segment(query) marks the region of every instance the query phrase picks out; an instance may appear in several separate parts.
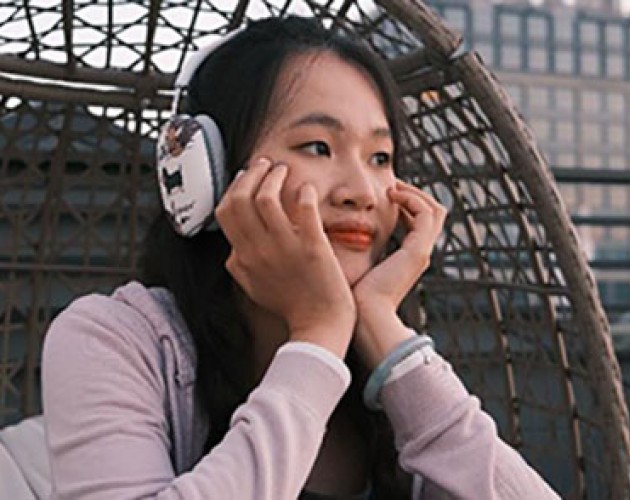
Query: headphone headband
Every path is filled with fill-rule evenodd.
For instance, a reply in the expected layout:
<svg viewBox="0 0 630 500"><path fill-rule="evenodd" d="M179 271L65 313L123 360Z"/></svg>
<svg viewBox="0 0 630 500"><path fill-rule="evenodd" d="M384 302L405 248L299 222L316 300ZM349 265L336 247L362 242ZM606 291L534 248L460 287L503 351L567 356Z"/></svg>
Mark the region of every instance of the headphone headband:
<svg viewBox="0 0 630 500"><path fill-rule="evenodd" d="M217 39L193 53L184 63L181 70L176 79L174 85L175 90L187 88L195 72L202 64L209 55L219 47L230 40L239 33L245 29L245 27L241 27Z"/></svg>

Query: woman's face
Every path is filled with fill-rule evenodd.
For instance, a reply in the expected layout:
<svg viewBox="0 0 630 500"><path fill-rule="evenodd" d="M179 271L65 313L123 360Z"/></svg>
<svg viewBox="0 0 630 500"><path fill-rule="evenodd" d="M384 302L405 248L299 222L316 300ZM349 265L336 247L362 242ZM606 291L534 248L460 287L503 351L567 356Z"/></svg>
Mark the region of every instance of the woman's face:
<svg viewBox="0 0 630 500"><path fill-rule="evenodd" d="M365 72L330 53L324 52L313 55L299 56L290 61L282 71L272 104L271 119L253 152L253 158L264 156L288 166L288 176L281 194L283 205L290 218L295 208L297 190L306 183L313 185L318 192L320 214L326 234L350 284L356 283L375 263L383 251L398 219L398 207L390 201L386 191L396 183L392 164L393 146L389 126L377 88Z"/></svg>

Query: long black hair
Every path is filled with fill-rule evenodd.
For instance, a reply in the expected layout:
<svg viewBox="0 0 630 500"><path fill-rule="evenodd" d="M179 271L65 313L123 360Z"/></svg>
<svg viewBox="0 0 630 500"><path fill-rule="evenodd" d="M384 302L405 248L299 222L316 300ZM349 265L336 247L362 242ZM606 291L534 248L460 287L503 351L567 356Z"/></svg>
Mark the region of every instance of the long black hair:
<svg viewBox="0 0 630 500"><path fill-rule="evenodd" d="M372 79L380 93L394 144L394 169L400 160L402 141L402 116L396 87L383 62L360 42L328 31L315 20L296 17L272 18L254 22L211 54L196 72L191 81L187 101L187 111L191 114L208 114L216 121L222 133L230 179L246 163L268 121L278 77L289 58L307 53L330 52L361 69ZM182 238L175 233L165 216L161 215L152 226L145 241L141 278L146 286L162 286L172 291L194 340L198 359L196 389L198 398L211 423L207 450L221 441L228 429L230 417L238 405L242 403L253 388L250 370L251 343L247 326L238 306L233 280L224 267L230 252L230 245L221 231L204 231L191 238ZM408 484L402 487L395 474L396 455L388 426L383 416L375 426L372 417L365 417L366 427L372 429L371 435L379 435L372 480L378 498L409 498ZM357 412L361 407L360 396L362 376L356 376L346 398ZM357 360L348 361L360 371Z"/></svg>

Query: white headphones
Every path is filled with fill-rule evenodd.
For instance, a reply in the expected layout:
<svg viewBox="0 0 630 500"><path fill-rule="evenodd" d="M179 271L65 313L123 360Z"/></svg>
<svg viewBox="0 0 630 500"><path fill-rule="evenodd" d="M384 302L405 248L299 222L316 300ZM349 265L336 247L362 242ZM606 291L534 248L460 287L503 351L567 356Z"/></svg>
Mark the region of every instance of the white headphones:
<svg viewBox="0 0 630 500"><path fill-rule="evenodd" d="M203 228L214 229L218 227L213 219L214 211L227 186L227 171L225 163L225 152L220 131L214 120L209 115L197 115L193 117L177 113L179 102L196 71L211 53L244 29L241 28L199 50L185 63L174 84L174 95L171 108L172 116L161 129L157 142L157 158L156 165L159 189L163 206L175 230L182 236L193 236Z"/></svg>

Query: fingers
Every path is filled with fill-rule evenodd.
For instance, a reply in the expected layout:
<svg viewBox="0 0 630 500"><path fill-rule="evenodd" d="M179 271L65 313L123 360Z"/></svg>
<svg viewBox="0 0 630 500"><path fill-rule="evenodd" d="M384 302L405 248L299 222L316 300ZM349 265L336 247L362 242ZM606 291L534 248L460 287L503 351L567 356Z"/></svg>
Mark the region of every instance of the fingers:
<svg viewBox="0 0 630 500"><path fill-rule="evenodd" d="M264 224L256 210L252 210L253 193L257 192L258 187L264 178L272 168L272 163L267 158L262 158L255 162L246 170L240 171L227 189L215 211L216 217L225 235L233 246L245 244L258 236L252 232L252 227L256 233L265 228Z"/></svg>
<svg viewBox="0 0 630 500"><path fill-rule="evenodd" d="M413 228L414 220L414 216L406 209L402 207L400 207L400 217L407 231L411 230Z"/></svg>
<svg viewBox="0 0 630 500"><path fill-rule="evenodd" d="M414 221L421 214L425 214L429 216L434 220L437 233L440 232L447 214L447 209L431 196L415 186L398 181L396 189L390 190L390 198L395 202L399 204L401 208L401 215L405 223L412 222L408 229L413 230Z"/></svg>
<svg viewBox="0 0 630 500"><path fill-rule="evenodd" d="M251 164L248 169L240 172L230 185L216 211L216 216L226 236L233 246L238 246L260 240L271 231L276 238L283 237L289 231L291 226L280 200L280 193L288 172L286 165L280 164L273 164L268 158L260 158Z"/></svg>
<svg viewBox="0 0 630 500"><path fill-rule="evenodd" d="M286 165L282 164L277 164L269 170L267 174L262 180L254 197L254 205L262 222L273 238L285 238L291 231L291 224L281 202L281 191L288 173L288 169Z"/></svg>
<svg viewBox="0 0 630 500"><path fill-rule="evenodd" d="M402 181L398 181L395 189L390 193L399 199L397 201L401 202L413 213L415 207L425 206L423 204L413 203L416 201L424 202L430 211L439 216L444 217L446 214L446 208L431 196L415 186L406 183Z"/></svg>
<svg viewBox="0 0 630 500"><path fill-rule="evenodd" d="M390 199L399 205L401 218L409 231L403 242L403 247L413 251L416 256L421 258L430 255L437 239L442 230L447 211L445 207L428 194L416 187L399 181L394 189L389 192Z"/></svg>
<svg viewBox="0 0 630 500"><path fill-rule="evenodd" d="M303 235L308 241L313 242L323 238L323 226L319 212L317 192L313 186L309 184L304 184L299 190L297 194L297 211L294 218L297 225L304 233Z"/></svg>

